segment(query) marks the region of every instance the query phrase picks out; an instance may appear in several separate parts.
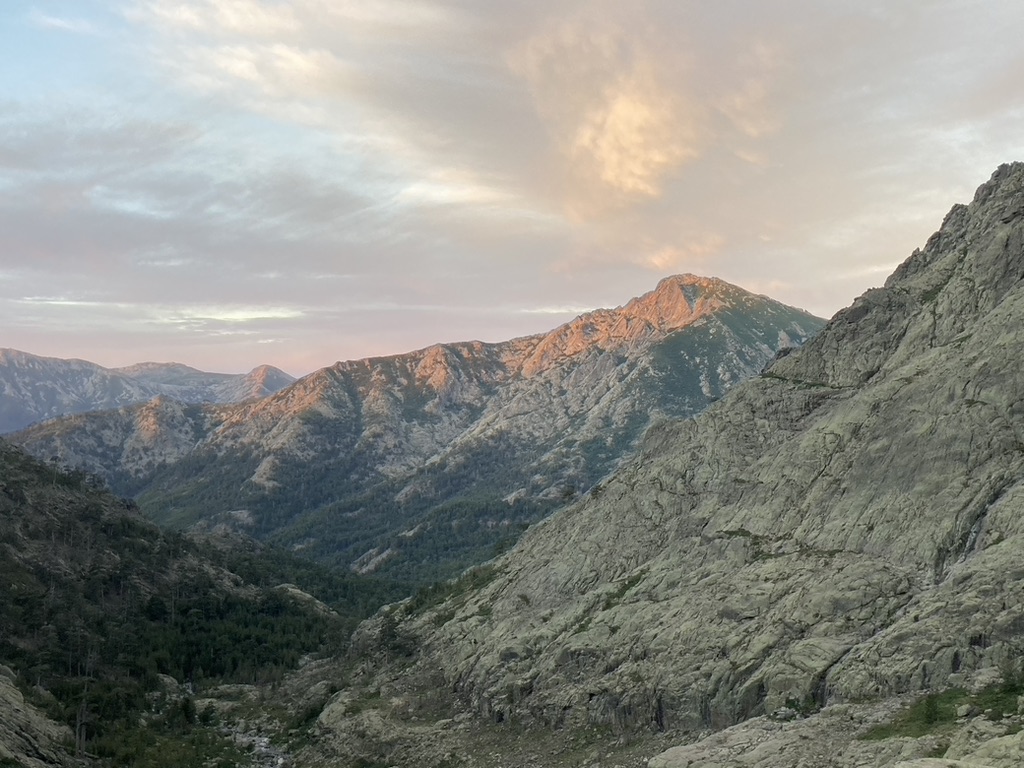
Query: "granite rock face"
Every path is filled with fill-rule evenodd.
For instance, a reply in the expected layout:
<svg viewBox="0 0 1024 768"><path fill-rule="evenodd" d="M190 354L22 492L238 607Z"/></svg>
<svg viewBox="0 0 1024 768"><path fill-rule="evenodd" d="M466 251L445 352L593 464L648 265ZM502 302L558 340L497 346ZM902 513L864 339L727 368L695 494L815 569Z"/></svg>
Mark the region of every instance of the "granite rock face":
<svg viewBox="0 0 1024 768"><path fill-rule="evenodd" d="M650 758L647 768L930 768L1017 768L1024 757L1019 719L1013 724L991 722L982 718L960 719L942 729L940 733L916 737L902 736L878 740L863 737L872 727L892 719L901 708L898 699L869 704L839 704L827 707L818 713L788 722L780 722L770 717L756 717L688 744L671 748Z"/></svg>
<svg viewBox="0 0 1024 768"><path fill-rule="evenodd" d="M810 712L826 704L876 699L963 683L975 671L1018 663L1024 646L1024 374L1024 164L1002 166L968 206L955 206L938 232L885 282L842 311L808 345L783 357L692 420L665 422L650 429L637 456L582 500L531 529L516 549L494 563L492 581L423 612L406 605L403 627L421 650L415 668L439 673L461 706L493 722L561 729L607 728L612 734L713 731L785 708ZM767 759L761 762L694 762L663 765L787 765ZM399 678L384 669L376 684L397 686Z"/></svg>
<svg viewBox="0 0 1024 768"><path fill-rule="evenodd" d="M33 706L25 701L23 696L14 684L14 673L7 667L0 665L0 763L18 765L27 768L40 768L56 766L68 766L79 764L67 756L63 743L72 739L72 733L68 727L54 722Z"/></svg>

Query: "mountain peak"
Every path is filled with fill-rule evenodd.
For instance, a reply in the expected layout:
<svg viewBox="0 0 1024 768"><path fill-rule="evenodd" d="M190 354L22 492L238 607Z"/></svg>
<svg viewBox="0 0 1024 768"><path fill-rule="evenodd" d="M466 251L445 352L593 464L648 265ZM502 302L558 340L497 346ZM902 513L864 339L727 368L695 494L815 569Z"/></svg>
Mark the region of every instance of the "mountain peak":
<svg viewBox="0 0 1024 768"><path fill-rule="evenodd" d="M703 276L690 273L683 273L669 276L660 280L652 293L670 289L674 287L682 289L688 286L692 286L707 290L729 285L729 284L717 277L711 276Z"/></svg>
<svg viewBox="0 0 1024 768"><path fill-rule="evenodd" d="M894 370L928 350L960 342L972 335L971 327L996 310L1024 279L1024 162L1001 165L977 191L971 203L953 205L937 231L896 268L881 288L870 288L850 306L838 312L818 336L808 353L782 363L794 376L835 386L852 386L867 381L884 368ZM861 350L858 355L817 354L817 350L851 349L854 344ZM1013 302L1003 306L1001 312L1009 312Z"/></svg>
<svg viewBox="0 0 1024 768"><path fill-rule="evenodd" d="M256 367L243 377L246 380L261 383L265 385L272 391L276 391L295 381L296 378L274 366L264 364Z"/></svg>
<svg viewBox="0 0 1024 768"><path fill-rule="evenodd" d="M704 277L691 274L682 274L663 278L654 290L630 301L621 310L625 316L644 320L659 331L669 332L686 326L703 316L729 304L725 294L731 289L734 293L742 290L714 277Z"/></svg>
<svg viewBox="0 0 1024 768"><path fill-rule="evenodd" d="M144 362L121 368L106 368L84 360L43 357L11 349L0 349L0 432L9 432L26 427L31 423L58 416L126 406L149 401L157 395L163 395L183 403L219 402L236 402L266 396L292 383L294 378L271 366L263 366L246 375L204 372L180 363Z"/></svg>
<svg viewBox="0 0 1024 768"><path fill-rule="evenodd" d="M979 186L974 197L974 202L983 202L993 195L1002 192L1012 196L1021 194L1024 189L1024 162L1017 161L1000 165L993 173L988 181Z"/></svg>
<svg viewBox="0 0 1024 768"><path fill-rule="evenodd" d="M973 280L995 278L1000 285L989 286L1000 292L1014 283L1019 275L1006 265L1014 260L1005 257L1013 248L1006 248L980 252L977 245L1004 229L1016 219L1024 215L1024 162L1001 165L986 182L979 186L970 205L956 204L944 218L940 227L929 239L923 249L916 250L894 272L885 283L886 288L905 288L916 294L934 299L951 279L960 261L970 262L962 266L969 271L992 273L987 275L972 275Z"/></svg>
<svg viewBox="0 0 1024 768"><path fill-rule="evenodd" d="M586 350L618 351L623 352L654 341L693 324L724 309L741 306L751 307L756 302L784 306L764 297L760 297L716 277L704 277L691 274L681 274L663 278L653 291L638 297L615 309L599 309L582 315L543 337L522 365L522 372L529 377ZM807 316L810 328L814 321L811 315L788 307Z"/></svg>
<svg viewBox="0 0 1024 768"><path fill-rule="evenodd" d="M583 315L567 327L583 321L591 323L612 321L618 331L624 331L630 337L644 324L648 325L647 332L667 333L687 326L704 316L724 307L730 306L743 297L753 297L747 291L715 277L706 277L687 273L667 277L660 280L655 289L631 300L623 306L613 309L600 309ZM613 331L613 337L618 337L617 333Z"/></svg>

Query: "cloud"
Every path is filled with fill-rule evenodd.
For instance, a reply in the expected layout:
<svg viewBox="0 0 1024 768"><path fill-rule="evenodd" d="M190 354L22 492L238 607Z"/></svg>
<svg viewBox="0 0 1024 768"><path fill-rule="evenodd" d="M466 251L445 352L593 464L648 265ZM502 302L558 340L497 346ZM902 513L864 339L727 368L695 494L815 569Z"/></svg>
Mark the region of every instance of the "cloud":
<svg viewBox="0 0 1024 768"><path fill-rule="evenodd" d="M380 226L387 213L373 210L370 201L346 185L349 172L336 158L321 155L289 157L280 153L265 158L250 153L244 142L203 132L193 123L111 117L98 109L55 107L51 110L16 110L0 119L0 220L6 224L0 242L8 253L16 253L20 244L53 260L95 247L107 262L126 258L137 264L201 264L226 243L260 239L263 245L302 238L341 239L350 233L354 216L366 227ZM46 228L41 222L59 212L63 226ZM27 236L32 226L38 227L29 240Z"/></svg>
<svg viewBox="0 0 1024 768"><path fill-rule="evenodd" d="M187 47L176 56L165 54L164 62L168 69L177 72L180 80L201 91L238 98L240 88L250 88L249 101L252 106L270 111L269 105L261 105L258 99L262 98L299 104L306 98L329 95L331 89L340 86L345 78L345 64L327 50L302 48L282 43L267 44L240 44Z"/></svg>
<svg viewBox="0 0 1024 768"><path fill-rule="evenodd" d="M133 15L139 17L148 16L158 23L173 28L212 34L228 32L256 35L277 35L296 30L299 26L294 10L287 3L269 5L258 0L202 0L190 2L186 0L151 0L135 10Z"/></svg>
<svg viewBox="0 0 1024 768"><path fill-rule="evenodd" d="M128 117L106 114L101 108L66 105L47 105L0 110L0 171L40 173L50 176L65 175L78 169L114 168L124 171L144 167L168 158L179 150L199 140L203 132L196 124L178 120L161 120L148 117Z"/></svg>
<svg viewBox="0 0 1024 768"><path fill-rule="evenodd" d="M782 120L773 101L777 73L785 57L778 44L770 43L759 37L751 38L744 46L745 51L738 57L737 68L738 82L714 101L714 106L732 125L743 136L749 139L760 139L781 130ZM736 150L738 154L745 150Z"/></svg>
<svg viewBox="0 0 1024 768"><path fill-rule="evenodd" d="M204 321L216 321L229 324L238 324L266 320L285 320L303 317L305 313L300 309L288 307L262 306L187 306L183 307L166 307L155 310L151 314L157 322L176 324L187 324Z"/></svg>
<svg viewBox="0 0 1024 768"><path fill-rule="evenodd" d="M680 271L690 271L706 266L713 256L721 251L727 242L724 236L714 233L704 233L693 237L681 245L663 245L647 255L641 256L638 261L642 266L662 274L669 274Z"/></svg>
<svg viewBox="0 0 1024 768"><path fill-rule="evenodd" d="M503 208L508 205L514 206L518 201L517 197L508 190L475 177L475 175L452 168L438 169L422 180L412 181L399 192L396 199L400 202L406 201L428 205L473 204L490 208L500 204Z"/></svg>
<svg viewBox="0 0 1024 768"><path fill-rule="evenodd" d="M94 308L98 307L119 308L124 308L131 305L122 305L108 304L103 302L89 301L59 296L26 296L17 301L21 303L32 305L42 305L66 307L71 307Z"/></svg>
<svg viewBox="0 0 1024 768"><path fill-rule="evenodd" d="M659 88L653 74L636 71L603 89L602 99L583 115L571 142L571 157L597 176L604 184L626 195L657 196L660 192L661 178L699 155L700 133L696 126L680 118L678 109L674 109L671 95Z"/></svg>
<svg viewBox="0 0 1024 768"><path fill-rule="evenodd" d="M630 35L626 29L596 17L580 16L550 24L517 47L508 57L510 68L527 82L536 108L576 178L569 205L584 212L660 194L665 178L699 156L706 138L705 110L688 94L680 62L657 57L642 35Z"/></svg>
<svg viewBox="0 0 1024 768"><path fill-rule="evenodd" d="M50 29L85 35L95 35L98 31L96 27L87 20L67 18L49 15L34 9L29 13L29 21L36 26L46 29Z"/></svg>
<svg viewBox="0 0 1024 768"><path fill-rule="evenodd" d="M340 26L355 26L361 31L374 31L404 29L422 30L445 24L452 13L436 3L413 0L298 0L270 3L259 0L148 0L129 10L129 17L161 25L171 31L202 34L212 37L237 35L278 39L292 35L301 36L320 31L333 31Z"/></svg>
<svg viewBox="0 0 1024 768"><path fill-rule="evenodd" d="M97 318L117 314L128 314L143 317L145 322L160 325L176 325L189 326L200 325L210 322L228 325L239 325L263 321L291 320L304 317L306 313L297 307L273 306L158 304L136 302L95 300L63 295L59 296L25 296L14 301L19 304L34 307L49 307L75 310L81 319L90 314Z"/></svg>
<svg viewBox="0 0 1024 768"><path fill-rule="evenodd" d="M211 0L151 0L129 15L147 33L153 59L177 88L262 118L279 133L291 133L304 143L317 134L331 145L318 148L358 166L359 177L351 183L371 192L380 205L398 209L457 205L463 218L478 211L491 218L507 203L520 209L536 207L505 171L487 172L484 156L515 159L515 151L495 155L489 130L480 126L480 142L457 135L479 123L501 123L493 108L467 100L466 90L501 104L500 90L487 77L486 52L468 50L461 41L469 21L437 3L405 1L331 2L300 0L283 5L240 0L222 5ZM447 110L449 101L461 115ZM435 37L446 37L440 48Z"/></svg>

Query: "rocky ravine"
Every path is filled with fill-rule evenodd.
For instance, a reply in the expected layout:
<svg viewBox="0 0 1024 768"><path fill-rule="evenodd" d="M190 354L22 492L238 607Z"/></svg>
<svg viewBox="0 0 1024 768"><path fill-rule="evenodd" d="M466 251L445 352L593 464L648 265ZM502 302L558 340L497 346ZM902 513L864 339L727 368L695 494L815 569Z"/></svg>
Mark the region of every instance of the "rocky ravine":
<svg viewBox="0 0 1024 768"><path fill-rule="evenodd" d="M1024 163L1002 166L967 205L954 206L938 232L879 288L868 292L836 317L806 346L777 360L765 374L741 385L694 420L661 423L649 432L637 457L579 502L531 529L514 551L494 563L491 581L426 611L399 607L400 629L419 656L370 670L367 685L383 699L415 700L417 678L453 693L454 711L472 712L500 728L541 728L569 736L600 730L610 744L631 734L671 733L681 740L789 706L809 711L830 703L869 700L959 684L981 670L1019 663L1024 645L1024 371L1019 364L1024 322ZM896 754L866 763L735 761L724 752L651 765L892 765ZM323 714L324 745L341 744L353 734L343 701ZM379 621L363 628L367 648L382 641Z"/></svg>
<svg viewBox="0 0 1024 768"><path fill-rule="evenodd" d="M250 522L248 531L355 568L426 580L447 573L491 556L495 541L516 537L522 528L589 487L630 453L653 418L690 416L763 367L779 349L801 344L823 324L815 317L715 279L684 275L664 279L655 290L618 308L587 313L550 333L496 344L473 342L439 345L404 355L343 362L310 375L270 397L237 406L184 407L171 401L50 422L13 437L33 453L106 476L120 492L137 494L141 506L158 520L173 524Z"/></svg>

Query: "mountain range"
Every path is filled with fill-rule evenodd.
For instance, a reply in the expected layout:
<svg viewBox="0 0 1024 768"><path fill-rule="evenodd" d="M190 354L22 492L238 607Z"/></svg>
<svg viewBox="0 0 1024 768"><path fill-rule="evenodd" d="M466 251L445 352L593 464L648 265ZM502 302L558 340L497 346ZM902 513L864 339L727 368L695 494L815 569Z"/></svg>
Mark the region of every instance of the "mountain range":
<svg viewBox="0 0 1024 768"><path fill-rule="evenodd" d="M81 766L85 764L446 768L1018 768L1024 754L1024 375L1019 363L1024 321L1024 162L1001 166L968 204L954 206L937 232L879 287L857 298L802 347L781 352L761 373L739 383L691 419L658 418L618 467L532 528L501 556L381 609L345 641L351 621L394 593L391 585L328 572L232 534L182 536L152 527L131 503L96 490L89 475L38 462L0 440L0 766ZM335 597L336 614L306 590Z"/></svg>
<svg viewBox="0 0 1024 768"><path fill-rule="evenodd" d="M469 342L437 345L408 354L338 363L303 378L267 397L234 404L185 404L169 396L111 411L86 413L42 423L11 437L34 454L102 476L117 492L135 497L146 513L158 522L180 527L232 528L288 546L297 552L356 570L426 582L456 573L511 544L527 526L587 490L631 453L643 432L656 420L692 417L741 380L755 374L780 351L800 345L823 325L819 318L716 279L684 275L663 279L655 290L620 307L589 312L551 332L500 343Z"/></svg>
<svg viewBox="0 0 1024 768"><path fill-rule="evenodd" d="M446 755L472 755L458 765L642 765L658 768L705 766L862 766L1010 768L1022 764L1024 725L1018 697L1024 690L1024 395L1024 163L1001 166L968 205L955 205L935 234L885 281L836 315L818 335L689 420L663 420L648 431L636 456L578 501L531 528L513 550L438 593L393 606L362 627L354 643L364 650L361 683L332 701L320 716L316 760L377 759L390 766L442 765ZM398 637L405 652L380 655Z"/></svg>
<svg viewBox="0 0 1024 768"><path fill-rule="evenodd" d="M14 432L38 421L65 415L113 408L145 402L163 394L183 403L229 403L265 397L295 381L293 377L272 366L261 366L244 375L209 373L176 363L143 363L123 368L106 368L87 361L43 357L12 349L0 349L0 433Z"/></svg>

